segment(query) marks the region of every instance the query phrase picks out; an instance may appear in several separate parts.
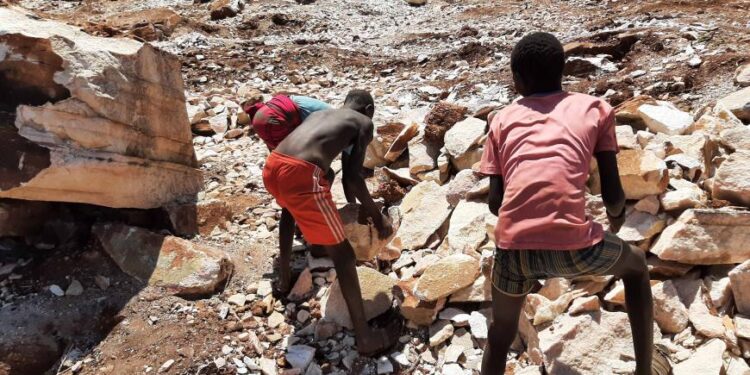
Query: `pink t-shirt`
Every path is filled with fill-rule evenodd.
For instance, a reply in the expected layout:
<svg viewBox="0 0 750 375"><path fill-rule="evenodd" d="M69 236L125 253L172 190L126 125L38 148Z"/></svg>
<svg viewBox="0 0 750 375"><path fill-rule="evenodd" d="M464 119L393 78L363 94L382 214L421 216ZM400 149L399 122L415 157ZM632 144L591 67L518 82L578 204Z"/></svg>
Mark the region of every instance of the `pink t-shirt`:
<svg viewBox="0 0 750 375"><path fill-rule="evenodd" d="M614 110L605 101L588 95L564 92L541 96L527 96L500 111L493 120L484 149L480 170L485 175L503 175L505 191L495 235L498 248L505 249L575 250L589 247L603 240L603 228L586 215L585 184L588 178L590 163L594 153L602 151L619 151L615 133Z"/></svg>

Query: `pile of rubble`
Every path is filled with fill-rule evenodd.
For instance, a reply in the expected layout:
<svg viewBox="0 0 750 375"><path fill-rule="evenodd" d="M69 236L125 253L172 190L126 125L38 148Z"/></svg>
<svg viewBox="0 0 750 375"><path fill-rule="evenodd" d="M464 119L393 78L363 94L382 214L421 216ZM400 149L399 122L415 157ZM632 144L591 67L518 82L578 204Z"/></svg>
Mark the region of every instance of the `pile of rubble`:
<svg viewBox="0 0 750 375"><path fill-rule="evenodd" d="M376 360L358 358L350 332L351 324L330 260L306 255L302 242L295 265L301 274L289 297L274 298L268 279L245 290L231 291L217 311L236 334L215 364L234 368L240 373L259 370L269 375L286 366L284 373L387 373L410 370L414 373L469 374L479 369L488 327L495 217L487 209L488 178L476 173L487 130L486 109L470 117L468 108L442 101L434 106L416 109L379 123L365 163L374 173L366 180L373 194L390 209L396 228L391 238L379 242L372 227L357 222L357 205L348 205L337 183L333 193L361 266L358 271L369 320L392 319L394 305L409 325L397 350ZM745 359L750 358L750 296L746 292L750 278L750 210L750 128L742 122L749 120L750 91L743 89L692 115L667 102L641 95L616 107L620 175L629 204L625 223L617 235L647 252L655 304L655 338L667 347L677 374L743 374L750 370ZM552 279L528 297L511 363L517 374L563 373L572 367L583 374L629 373L635 366L622 283L610 277L590 277L574 280ZM221 157L211 149L258 142L238 117L237 105L247 88L214 93L193 103L202 103L201 115L192 117L196 125L213 115L216 135L196 137L199 158L209 163ZM608 227L599 191L597 166L592 164L587 206L590 215ZM251 236L275 239L275 221L279 214L276 206ZM264 150L255 148L257 174L259 178ZM249 136L234 140L227 134L234 129ZM218 190L235 191L238 187L216 185Z"/></svg>

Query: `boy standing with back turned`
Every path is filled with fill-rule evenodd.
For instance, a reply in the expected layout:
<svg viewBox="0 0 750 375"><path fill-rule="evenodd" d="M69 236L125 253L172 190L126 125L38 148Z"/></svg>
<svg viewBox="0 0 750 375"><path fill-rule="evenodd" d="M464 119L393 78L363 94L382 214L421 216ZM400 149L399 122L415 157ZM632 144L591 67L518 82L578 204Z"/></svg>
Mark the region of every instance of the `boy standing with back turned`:
<svg viewBox="0 0 750 375"><path fill-rule="evenodd" d="M620 182L616 157L618 151L613 108L604 101L591 96L563 91L561 83L565 58L562 45L552 34L534 33L523 37L512 50L511 67L516 90L524 97L500 111L493 117L481 164L481 172L491 178L489 205L491 211L499 216L495 234L497 247L492 276L493 317L482 365L482 375L504 374L507 352L517 333L518 321L525 299L539 279L558 277L569 278L586 275L613 275L622 278L625 284L627 309L633 336L636 360L636 375L652 374L653 344L653 310L650 283L644 252L630 246L613 234L606 232L585 213L585 186L592 157L598 162L602 186L602 196L612 230L616 232L622 224L625 214L625 197Z"/></svg>

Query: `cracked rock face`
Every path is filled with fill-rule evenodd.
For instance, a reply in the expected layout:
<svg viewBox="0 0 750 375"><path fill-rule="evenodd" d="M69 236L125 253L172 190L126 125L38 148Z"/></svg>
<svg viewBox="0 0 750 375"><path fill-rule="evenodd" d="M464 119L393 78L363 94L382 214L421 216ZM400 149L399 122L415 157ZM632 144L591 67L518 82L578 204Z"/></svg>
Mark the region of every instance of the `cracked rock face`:
<svg viewBox="0 0 750 375"><path fill-rule="evenodd" d="M149 45L126 39L107 39L90 36L73 27L52 21L37 20L15 8L0 8L0 104L11 111L15 108L15 121L6 116L0 122L0 132L8 137L0 137L0 149L11 149L10 158L3 158L0 197L30 200L85 203L118 208L154 208L180 198L194 196L201 189L202 181L193 150L178 59Z"/></svg>

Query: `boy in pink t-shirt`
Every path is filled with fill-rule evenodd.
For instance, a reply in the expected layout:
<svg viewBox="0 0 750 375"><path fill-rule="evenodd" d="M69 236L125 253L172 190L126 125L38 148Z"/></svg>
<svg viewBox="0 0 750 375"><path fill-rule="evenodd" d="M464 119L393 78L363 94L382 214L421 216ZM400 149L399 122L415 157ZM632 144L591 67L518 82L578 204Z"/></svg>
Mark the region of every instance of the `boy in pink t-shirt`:
<svg viewBox="0 0 750 375"><path fill-rule="evenodd" d="M480 169L483 174L490 176L489 209L499 217L495 235L497 248L493 270L493 319L483 360L482 375L504 374L507 352L517 333L518 321L526 296L541 279L590 275L614 275L623 278L636 355L636 374L651 374L653 354L653 308L649 276L643 251L633 248L613 234L606 232L585 213L585 186L592 157L598 161L602 186L602 196L613 231L617 231L624 220L625 198L620 182L616 157L618 150L613 109L604 101L591 96L563 91L561 83L565 58L562 45L552 34L534 33L524 37L514 48L511 57L511 67L516 90L524 97L493 115ZM653 363L664 365L661 357Z"/></svg>

